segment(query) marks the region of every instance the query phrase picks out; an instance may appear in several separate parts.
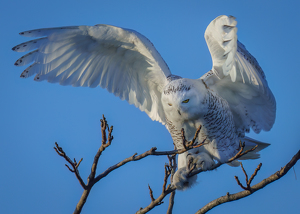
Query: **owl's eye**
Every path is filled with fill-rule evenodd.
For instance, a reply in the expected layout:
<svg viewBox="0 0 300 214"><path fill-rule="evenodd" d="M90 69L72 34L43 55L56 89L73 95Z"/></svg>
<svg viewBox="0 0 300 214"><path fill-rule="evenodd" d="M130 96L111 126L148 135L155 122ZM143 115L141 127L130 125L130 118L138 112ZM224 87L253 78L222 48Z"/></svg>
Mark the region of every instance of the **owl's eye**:
<svg viewBox="0 0 300 214"><path fill-rule="evenodd" d="M170 106L172 106L172 104L170 103L167 104Z"/></svg>
<svg viewBox="0 0 300 214"><path fill-rule="evenodd" d="M189 101L189 99L185 99L187 100L182 101L182 103L188 103Z"/></svg>

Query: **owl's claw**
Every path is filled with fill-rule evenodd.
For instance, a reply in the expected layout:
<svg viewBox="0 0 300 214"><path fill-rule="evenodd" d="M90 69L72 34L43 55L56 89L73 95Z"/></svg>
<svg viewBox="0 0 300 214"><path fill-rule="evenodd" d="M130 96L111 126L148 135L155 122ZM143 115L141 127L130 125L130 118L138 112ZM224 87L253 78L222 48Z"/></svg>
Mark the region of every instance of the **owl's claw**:
<svg viewBox="0 0 300 214"><path fill-rule="evenodd" d="M197 169L202 169L204 171L211 169L215 164L214 160L206 153L204 152L200 152L202 153L194 154L188 154L187 157L187 162L190 163L195 164Z"/></svg>
<svg viewBox="0 0 300 214"><path fill-rule="evenodd" d="M189 178L188 177L189 172L190 174L190 170L189 170L185 167L178 169L175 173L173 178L172 185L174 187L179 190L185 190L189 188L196 183L197 175L193 176Z"/></svg>
<svg viewBox="0 0 300 214"><path fill-rule="evenodd" d="M184 167L178 169L174 175L172 183L172 186L176 187L179 190L185 190L196 184L197 175L190 177L189 178L189 174L195 169L201 169L205 171L212 168L215 164L215 163L211 157L206 153L202 152L203 153L193 154L188 154L186 157L187 162L186 160L187 165Z"/></svg>

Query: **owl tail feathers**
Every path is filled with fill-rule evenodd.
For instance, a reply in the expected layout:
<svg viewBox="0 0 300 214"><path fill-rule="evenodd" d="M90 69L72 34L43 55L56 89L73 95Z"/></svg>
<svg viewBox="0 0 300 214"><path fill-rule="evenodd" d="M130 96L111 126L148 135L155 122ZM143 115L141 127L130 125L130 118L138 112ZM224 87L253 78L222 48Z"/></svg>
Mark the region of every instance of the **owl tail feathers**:
<svg viewBox="0 0 300 214"><path fill-rule="evenodd" d="M236 167L240 166L240 162L238 160L259 159L257 158L260 158L260 154L258 152L265 148L269 146L271 144L261 142L248 137L244 137L244 138L240 140L245 143L244 151L248 150L252 148L257 145L259 146L254 150L255 151L250 152L245 155L244 155L237 160L232 161L233 162L227 163L227 164L231 166Z"/></svg>
<svg viewBox="0 0 300 214"><path fill-rule="evenodd" d="M248 137L244 137L245 138L241 139L243 143L244 142L245 142L245 146L244 151L245 151L252 148L257 145L259 146L253 151L248 153L240 158L238 159L241 160L253 159L257 159L261 156L260 155L258 152L264 149L270 145L271 144L261 142Z"/></svg>

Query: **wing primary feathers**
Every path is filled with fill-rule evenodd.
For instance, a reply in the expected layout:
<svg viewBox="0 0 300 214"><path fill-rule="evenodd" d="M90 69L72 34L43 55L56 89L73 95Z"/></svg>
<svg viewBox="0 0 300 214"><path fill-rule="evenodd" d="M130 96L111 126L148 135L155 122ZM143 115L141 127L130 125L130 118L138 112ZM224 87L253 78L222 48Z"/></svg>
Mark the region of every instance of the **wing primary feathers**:
<svg viewBox="0 0 300 214"><path fill-rule="evenodd" d="M27 37L40 37L47 36L53 33L55 33L59 31L74 29L78 29L78 26L69 26L67 27L62 27L50 28L46 28L31 30L18 33L22 36Z"/></svg>
<svg viewBox="0 0 300 214"><path fill-rule="evenodd" d="M36 39L23 43L14 47L13 50L19 52L34 50L16 61L15 65L20 66L34 62L20 76L24 78L36 74L34 81L41 81L46 80L49 82L55 82L62 85L83 86L95 87L99 85L122 99L126 99L129 103L134 105L147 113L151 119L165 123L165 118L161 103L160 96L162 89L167 83L167 78L171 73L167 65L162 58L153 45L147 38L133 30L116 27L108 25L98 25L94 26L76 26L39 29L21 32L20 35L27 37L41 37Z"/></svg>
<svg viewBox="0 0 300 214"><path fill-rule="evenodd" d="M38 54L38 50L36 50L31 52L30 52L27 54L23 56L16 61L14 65L17 66L21 66L26 65L34 61L35 61L35 58L36 60Z"/></svg>
<svg viewBox="0 0 300 214"><path fill-rule="evenodd" d="M20 52L24 52L39 48L41 46L47 42L47 38L45 37L43 38L41 38L37 39L22 43L12 48L13 51Z"/></svg>

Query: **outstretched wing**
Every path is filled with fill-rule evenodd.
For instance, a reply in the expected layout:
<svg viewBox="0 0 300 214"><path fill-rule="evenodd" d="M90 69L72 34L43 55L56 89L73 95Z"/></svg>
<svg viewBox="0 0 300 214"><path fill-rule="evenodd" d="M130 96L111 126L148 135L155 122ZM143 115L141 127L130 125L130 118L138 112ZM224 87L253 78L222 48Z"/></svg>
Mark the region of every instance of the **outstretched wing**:
<svg viewBox="0 0 300 214"><path fill-rule="evenodd" d="M165 118L161 102L161 91L167 82L167 78L171 73L168 67L152 44L147 38L135 31L107 25L97 25L95 26L80 26L42 29L27 31L19 34L28 37L42 37L21 44L14 47L13 50L19 52L31 51L16 61L15 66L21 66L33 62L29 67L25 69L21 75L22 78L26 78L35 74L34 80L39 81L46 80L52 83L58 83L62 85L82 86L95 87L99 85L115 95L146 112L152 120L156 120L165 124Z"/></svg>
<svg viewBox="0 0 300 214"><path fill-rule="evenodd" d="M205 33L205 38L212 57L213 69L200 78L206 83L208 87L215 91L228 102L233 114L236 127L238 132L243 136L245 132L249 132L251 127L257 134L262 130L269 131L272 127L274 123L276 114L276 104L274 96L268 86L265 75L263 71L256 60L237 39L237 34L236 21L234 17L228 17L223 15L218 17L209 24Z"/></svg>

